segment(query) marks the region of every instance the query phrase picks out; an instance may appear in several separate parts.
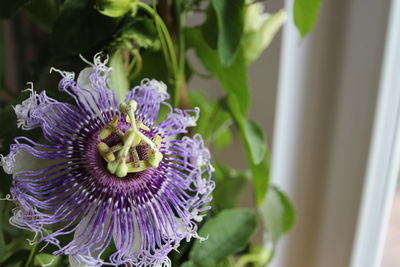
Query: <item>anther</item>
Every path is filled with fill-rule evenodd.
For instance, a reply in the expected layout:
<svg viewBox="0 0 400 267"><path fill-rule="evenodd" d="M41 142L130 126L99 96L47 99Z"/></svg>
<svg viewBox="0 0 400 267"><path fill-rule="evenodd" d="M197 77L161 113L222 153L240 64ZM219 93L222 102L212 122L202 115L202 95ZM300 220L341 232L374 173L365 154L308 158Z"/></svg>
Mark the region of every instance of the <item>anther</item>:
<svg viewBox="0 0 400 267"><path fill-rule="evenodd" d="M100 142L97 146L98 150L101 155L107 162L107 168L109 172L121 178L126 176L129 173L142 171L148 168L157 168L163 157L162 153L159 150L162 140L161 136L157 135L152 140L142 133L139 129L146 131L150 131L150 129L135 118L135 112L137 108L137 103L133 100L126 103L120 103L119 108L120 112L126 116L126 121L130 123L131 128L124 133L117 128L119 116L114 117L112 121L103 128L99 135L99 139L104 139L110 136L113 132L119 135L123 142L110 148L106 143ZM147 160L140 160L137 150L137 146L148 146L147 156ZM132 160L128 164L127 160ZM118 151L117 155L113 154Z"/></svg>
<svg viewBox="0 0 400 267"><path fill-rule="evenodd" d="M111 162L115 160L115 156L114 156L113 152L111 152L109 147L106 143L102 142L100 142L97 146L98 150L100 154L106 161L107 162Z"/></svg>
<svg viewBox="0 0 400 267"><path fill-rule="evenodd" d="M102 129L98 135L99 138L101 139L105 139L110 136L112 132L116 130L118 128L116 128L118 123L119 117L117 116L115 116L109 124L108 124Z"/></svg>

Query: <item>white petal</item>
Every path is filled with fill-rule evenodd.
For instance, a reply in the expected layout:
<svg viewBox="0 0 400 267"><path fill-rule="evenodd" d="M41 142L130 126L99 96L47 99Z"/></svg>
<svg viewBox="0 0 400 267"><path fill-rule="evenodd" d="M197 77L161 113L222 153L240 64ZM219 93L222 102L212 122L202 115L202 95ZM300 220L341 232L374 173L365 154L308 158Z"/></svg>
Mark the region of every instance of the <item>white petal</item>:
<svg viewBox="0 0 400 267"><path fill-rule="evenodd" d="M84 69L79 73L77 81L77 84L81 87L82 87L86 89L93 90L93 89L90 82L89 77L95 70L93 67L89 67Z"/></svg>
<svg viewBox="0 0 400 267"><path fill-rule="evenodd" d="M23 149L18 147L13 148L9 154L5 156L0 155L0 166L2 166L4 170L8 174L13 174L22 171L34 171L53 165L55 161L50 161L37 158L32 155Z"/></svg>
<svg viewBox="0 0 400 267"><path fill-rule="evenodd" d="M93 265L89 265L85 263L81 260L79 256L69 255L69 262L71 266L72 267L100 267L101 265L102 264Z"/></svg>

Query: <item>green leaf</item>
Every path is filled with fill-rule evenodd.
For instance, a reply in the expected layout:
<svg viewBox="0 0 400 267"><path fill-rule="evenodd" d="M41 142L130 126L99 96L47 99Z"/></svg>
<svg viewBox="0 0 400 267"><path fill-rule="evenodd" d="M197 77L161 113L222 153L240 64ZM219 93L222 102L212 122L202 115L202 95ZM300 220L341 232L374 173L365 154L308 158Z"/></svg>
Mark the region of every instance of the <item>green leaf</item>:
<svg viewBox="0 0 400 267"><path fill-rule="evenodd" d="M5 83L4 85L5 77L5 40L3 23L4 22L0 21L0 91L5 89Z"/></svg>
<svg viewBox="0 0 400 267"><path fill-rule="evenodd" d="M266 155L262 161L258 164L255 164L251 162L249 163L252 176L253 189L255 193L256 202L258 206L262 205L263 201L264 201L268 191L270 179L270 168L269 155L267 152Z"/></svg>
<svg viewBox="0 0 400 267"><path fill-rule="evenodd" d="M16 250L18 251L14 251L14 253L3 262L1 264L2 267L19 267L23 265L24 260L25 260L29 257L30 251L28 250Z"/></svg>
<svg viewBox="0 0 400 267"><path fill-rule="evenodd" d="M243 38L242 43L244 54L247 64L249 64L258 58L261 54L268 46L271 42L276 34L279 30L284 22L286 18L286 14L283 9L273 14L262 14L263 7L263 3L255 3L248 6L246 10L246 23L245 32Z"/></svg>
<svg viewBox="0 0 400 267"><path fill-rule="evenodd" d="M215 149L220 150L226 147L230 144L231 144L233 139L233 135L230 129L228 128L224 128L226 129L221 130L218 135L217 134L214 138Z"/></svg>
<svg viewBox="0 0 400 267"><path fill-rule="evenodd" d="M243 249L249 241L257 226L257 218L254 211L247 209L232 209L228 210L224 210L215 217L207 220L199 232L199 236L208 236L208 240L203 242L195 241L195 242L189 256L190 260L200 266L214 266L230 255Z"/></svg>
<svg viewBox="0 0 400 267"><path fill-rule="evenodd" d="M183 267L198 267L196 264L191 261L187 261L185 262L179 266Z"/></svg>
<svg viewBox="0 0 400 267"><path fill-rule="evenodd" d="M233 169L228 168L219 164L218 164L214 166L215 168L215 172L213 176L214 181L216 182L216 186L213 192L213 208L216 208L218 210L234 208L237 204L241 196L246 184L248 174L246 173L237 171Z"/></svg>
<svg viewBox="0 0 400 267"><path fill-rule="evenodd" d="M221 61L223 65L229 65L233 62L234 58L237 53L239 49L240 43L242 37L244 24L244 0L212 0L212 4L216 13L217 20L218 24L218 51Z"/></svg>
<svg viewBox="0 0 400 267"><path fill-rule="evenodd" d="M267 193L269 185L269 156L264 136L260 127L253 121L249 120L240 114L238 100L233 96L229 96L226 105L231 113L239 130L240 137L244 145L248 162L252 175L253 188L255 193L256 201L258 205L262 204Z"/></svg>
<svg viewBox="0 0 400 267"><path fill-rule="evenodd" d="M212 4L210 4L207 9L206 12L206 19L204 23L201 27L201 31L202 35L208 46L214 50L218 49L218 27L215 26L218 24L215 10L214 9Z"/></svg>
<svg viewBox="0 0 400 267"><path fill-rule="evenodd" d="M119 100L120 101L124 101L126 94L129 90L129 82L126 74L124 68L124 64L122 52L122 48L121 50L116 51L111 58L110 62L110 66L112 69L112 71L110 75L110 80L111 86L115 92Z"/></svg>
<svg viewBox="0 0 400 267"><path fill-rule="evenodd" d="M30 16L40 25L47 31L50 32L56 19L57 15L57 10L56 1L52 0L35 0L30 2L27 6L27 10Z"/></svg>
<svg viewBox="0 0 400 267"><path fill-rule="evenodd" d="M242 132L243 132L245 143L246 141L246 146L250 152L251 158L253 163L257 165L260 164L265 157L266 151L266 147L264 135L262 130L253 120L244 119L240 126Z"/></svg>
<svg viewBox="0 0 400 267"><path fill-rule="evenodd" d="M259 207L259 210L264 222L264 226L267 231L269 235L270 240L275 244L283 234L288 232L294 224L295 220L295 213L294 208L291 202L287 196L275 186L272 186L269 191L267 197L261 207Z"/></svg>
<svg viewBox="0 0 400 267"><path fill-rule="evenodd" d="M137 4L135 0L131 1L132 0L97 0L96 3L95 8L102 14L106 16L115 17L121 17L125 15L126 13L131 12L132 16L136 14L137 10Z"/></svg>
<svg viewBox="0 0 400 267"><path fill-rule="evenodd" d="M45 265L49 267L51 267L60 266L58 265L61 259L61 257L56 257L53 255L45 253L41 253L34 256L34 264L39 266L43 266ZM49 266L48 264L51 262L51 263Z"/></svg>
<svg viewBox="0 0 400 267"><path fill-rule="evenodd" d="M223 135L227 132L231 133L231 129L229 127L234 123L229 113L224 109L220 100L219 100L215 102L214 101L211 113L210 118L205 126L205 135L207 139L208 139L210 143L215 142L221 141L220 139L224 137ZM227 134L230 136L224 138L229 138L224 142L226 143L232 135Z"/></svg>
<svg viewBox="0 0 400 267"><path fill-rule="evenodd" d="M233 267L234 265L232 261L228 258L227 258L223 260L218 263L217 263L216 267Z"/></svg>
<svg viewBox="0 0 400 267"><path fill-rule="evenodd" d="M87 52L88 51L111 36L117 24L117 20L115 19L104 16L97 12L90 3L90 1L74 0L66 0L60 14L55 23L52 34L52 44L54 53L59 57L81 53Z"/></svg>
<svg viewBox="0 0 400 267"><path fill-rule="evenodd" d="M220 149L227 145L231 143L232 137L231 131L229 128L232 123L232 120L229 114L223 108L218 101L211 103L205 94L199 91L195 90L189 90L189 103L191 108L198 107L200 108L200 116L195 129L195 132L201 134L207 145L215 142L216 149Z"/></svg>
<svg viewBox="0 0 400 267"><path fill-rule="evenodd" d="M321 5L321 0L295 0L294 3L294 21L302 37L303 37L309 33L314 26L315 22L316 22Z"/></svg>
<svg viewBox="0 0 400 267"><path fill-rule="evenodd" d="M1 1L0 2L0 18L2 19L6 19L10 18L16 14L21 8L29 2L31 1L29 0L3 0Z"/></svg>
<svg viewBox="0 0 400 267"><path fill-rule="evenodd" d="M240 112L244 116L247 112L250 96L248 85L247 69L242 49L239 49L238 53L230 66L226 66L222 65L217 52L209 47L202 36L199 28L192 28L187 30L186 35L188 47L192 47L195 48L196 53L204 66L217 78L228 95L234 95L240 102L238 100L238 105Z"/></svg>
<svg viewBox="0 0 400 267"><path fill-rule="evenodd" d="M5 202L0 200L0 263L4 256L6 248L5 237L4 235L3 224L5 222L3 213L5 204L3 203ZM0 198L2 198L4 197L2 193L0 191Z"/></svg>
<svg viewBox="0 0 400 267"><path fill-rule="evenodd" d="M209 99L207 97L203 92L196 90L189 90L188 93L189 101L189 105L192 109L196 107L200 108L200 116L196 124L195 132L196 132L202 135L203 139L206 140L207 136L206 137L207 128L210 127L210 119L212 112L213 107L212 106Z"/></svg>
<svg viewBox="0 0 400 267"><path fill-rule="evenodd" d="M158 38L158 34L154 23L152 19L143 17L135 17L130 19L119 31L117 41L124 41L128 40L134 42L135 46L139 47L156 49L156 50L160 49L160 42Z"/></svg>
<svg viewBox="0 0 400 267"><path fill-rule="evenodd" d="M131 84L139 84L143 78L155 79L160 80L164 82L168 85L170 85L169 82L168 69L164 59L163 61L163 55L162 51L155 51L147 49L142 51L141 55L143 63L142 69L138 76L131 80Z"/></svg>

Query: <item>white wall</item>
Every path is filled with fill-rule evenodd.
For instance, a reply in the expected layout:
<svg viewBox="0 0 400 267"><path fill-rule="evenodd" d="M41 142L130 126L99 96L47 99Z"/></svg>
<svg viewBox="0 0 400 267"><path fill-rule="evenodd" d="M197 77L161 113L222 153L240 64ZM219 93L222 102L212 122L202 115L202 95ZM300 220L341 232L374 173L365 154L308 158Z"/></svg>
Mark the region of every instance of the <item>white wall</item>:
<svg viewBox="0 0 400 267"><path fill-rule="evenodd" d="M319 20L315 29L305 40L300 40L293 24L288 24L284 33L282 57L273 150L272 177L279 184L293 197L298 213L298 221L293 232L289 234L281 245L273 267L342 267L349 266L368 154L379 82L388 12L389 1L361 0L337 0L335 1L324 1ZM289 7L293 1L287 1Z"/></svg>

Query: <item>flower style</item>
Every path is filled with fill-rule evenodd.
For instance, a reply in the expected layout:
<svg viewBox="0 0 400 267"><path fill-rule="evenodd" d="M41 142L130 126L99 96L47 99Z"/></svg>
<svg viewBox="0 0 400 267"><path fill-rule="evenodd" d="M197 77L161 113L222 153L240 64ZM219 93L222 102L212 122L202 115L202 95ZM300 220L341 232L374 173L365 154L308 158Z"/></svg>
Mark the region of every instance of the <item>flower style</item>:
<svg viewBox="0 0 400 267"><path fill-rule="evenodd" d="M17 204L10 221L14 226L32 231L36 234L35 242L44 242L57 246L54 255L68 254L72 266L100 266L105 263L114 266L129 263L133 266L170 266L167 255L172 249L176 249L183 239L198 238L196 221L201 221L210 201L214 183L211 179L213 169L210 163L210 155L200 135L179 137L187 133L186 127L194 126L200 110L188 110L174 109L164 101L170 97L163 82L147 79L127 93L125 101L119 104L115 93L110 88L109 75L112 70L106 66L107 60L103 62L96 55L93 64L80 72L76 82L73 73L55 70L63 76L58 88L74 99L75 105L61 102L47 96L45 92L38 93L31 89L30 97L15 107L19 127L26 130L40 127L48 144L39 144L25 137L17 137L7 156L0 159L5 172L14 175L11 191L13 201ZM162 104L171 110L160 123L156 122ZM59 236L73 234L73 239L67 242ZM113 243L115 247L114 253L104 252ZM105 254L112 254L104 260Z"/></svg>

